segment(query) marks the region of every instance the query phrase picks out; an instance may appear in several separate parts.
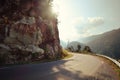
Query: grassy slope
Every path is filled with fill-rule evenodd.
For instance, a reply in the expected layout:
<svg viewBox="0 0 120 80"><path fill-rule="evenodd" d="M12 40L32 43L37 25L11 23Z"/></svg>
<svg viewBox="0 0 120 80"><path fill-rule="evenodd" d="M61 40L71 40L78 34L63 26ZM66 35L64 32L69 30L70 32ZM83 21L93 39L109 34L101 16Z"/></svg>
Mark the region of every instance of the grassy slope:
<svg viewBox="0 0 120 80"><path fill-rule="evenodd" d="M84 53L82 54L92 55L98 57L99 59L104 61L110 65L111 65L111 66L113 69L117 74L119 76L119 80L120 80L120 70L119 66L118 66L112 61L104 57L96 55L97 54L91 53Z"/></svg>

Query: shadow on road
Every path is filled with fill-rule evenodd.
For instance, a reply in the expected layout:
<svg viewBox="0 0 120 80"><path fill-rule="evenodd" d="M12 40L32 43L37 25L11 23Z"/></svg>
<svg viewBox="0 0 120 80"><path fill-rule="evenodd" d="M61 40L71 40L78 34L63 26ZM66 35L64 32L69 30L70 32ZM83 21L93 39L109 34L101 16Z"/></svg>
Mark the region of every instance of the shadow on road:
<svg viewBox="0 0 120 80"><path fill-rule="evenodd" d="M81 71L74 70L66 68L65 65L68 61L72 61L72 59L68 60L56 61L52 62L39 64L36 64L16 66L4 69L0 69L0 80L102 80L96 77L84 75ZM104 77L109 77L109 79L106 80L110 80L110 77L109 75L99 74L100 75Z"/></svg>

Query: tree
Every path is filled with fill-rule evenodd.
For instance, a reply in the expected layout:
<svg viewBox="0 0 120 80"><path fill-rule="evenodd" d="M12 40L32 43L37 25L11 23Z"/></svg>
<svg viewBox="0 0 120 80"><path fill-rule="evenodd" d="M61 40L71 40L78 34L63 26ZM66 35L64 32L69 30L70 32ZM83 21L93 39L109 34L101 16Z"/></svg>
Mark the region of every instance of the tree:
<svg viewBox="0 0 120 80"><path fill-rule="evenodd" d="M74 50L73 46L70 46L69 48L68 46L68 50L72 52L74 51Z"/></svg>
<svg viewBox="0 0 120 80"><path fill-rule="evenodd" d="M89 46L85 46L84 50L82 51L91 52L92 52L90 47Z"/></svg>
<svg viewBox="0 0 120 80"><path fill-rule="evenodd" d="M74 49L72 45L71 47L71 51L74 52Z"/></svg>
<svg viewBox="0 0 120 80"><path fill-rule="evenodd" d="M81 45L78 44L77 47L77 52L80 52L81 48Z"/></svg>

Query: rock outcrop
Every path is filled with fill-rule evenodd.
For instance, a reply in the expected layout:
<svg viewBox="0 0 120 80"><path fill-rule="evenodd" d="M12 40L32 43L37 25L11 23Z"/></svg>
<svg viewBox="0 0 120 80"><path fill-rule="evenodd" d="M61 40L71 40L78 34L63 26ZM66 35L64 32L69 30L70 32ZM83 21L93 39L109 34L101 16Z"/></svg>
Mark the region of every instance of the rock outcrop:
<svg viewBox="0 0 120 80"><path fill-rule="evenodd" d="M58 24L56 15L52 13L51 6L51 1L53 0L1 0L0 3L0 64L13 64L18 63L29 62L37 60L42 60L40 59L47 58L51 59L55 58L60 57L61 53L61 48L59 38L59 34L58 30L57 25Z"/></svg>

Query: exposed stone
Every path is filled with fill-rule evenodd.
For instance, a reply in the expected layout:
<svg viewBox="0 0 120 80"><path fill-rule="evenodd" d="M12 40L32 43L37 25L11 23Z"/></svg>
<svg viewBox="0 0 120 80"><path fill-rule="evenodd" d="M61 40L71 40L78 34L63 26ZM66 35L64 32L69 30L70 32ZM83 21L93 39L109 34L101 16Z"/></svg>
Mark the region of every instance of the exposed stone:
<svg viewBox="0 0 120 80"><path fill-rule="evenodd" d="M18 21L14 24L21 24L19 23L24 24L30 25L35 23L35 18L33 17L25 17L19 21Z"/></svg>
<svg viewBox="0 0 120 80"><path fill-rule="evenodd" d="M5 0L1 0L0 3L0 43L3 43L1 44L0 45L0 55L4 56L2 57L4 58L0 58L0 60L3 60L3 63L7 64L11 64L20 63L29 62L37 60L40 60L44 58L48 58L52 59L58 57L61 52L60 40L59 39L59 34L57 26L58 22L57 21L56 15L53 14L51 10L51 4L50 6L52 0Z"/></svg>
<svg viewBox="0 0 120 80"><path fill-rule="evenodd" d="M34 53L39 53L44 54L44 50L38 47L33 45L29 45L29 46L25 48L25 51L28 51Z"/></svg>
<svg viewBox="0 0 120 80"><path fill-rule="evenodd" d="M6 49L6 50L10 51L11 50L10 47L4 44L0 44L0 48Z"/></svg>
<svg viewBox="0 0 120 80"><path fill-rule="evenodd" d="M46 51L47 57L51 59L55 58L55 53L53 47L48 44L46 46Z"/></svg>

